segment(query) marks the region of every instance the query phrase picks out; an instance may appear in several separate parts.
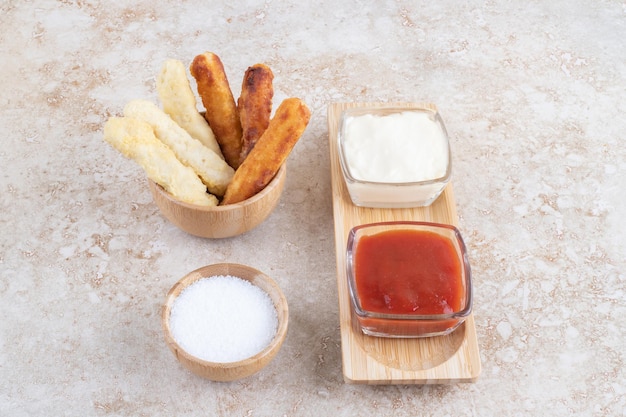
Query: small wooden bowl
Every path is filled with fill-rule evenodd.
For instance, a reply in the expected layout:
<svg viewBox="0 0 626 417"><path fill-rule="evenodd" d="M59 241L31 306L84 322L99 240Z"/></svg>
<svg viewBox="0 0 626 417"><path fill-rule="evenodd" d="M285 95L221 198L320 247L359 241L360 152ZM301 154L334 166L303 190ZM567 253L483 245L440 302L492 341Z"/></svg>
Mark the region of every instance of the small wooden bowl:
<svg viewBox="0 0 626 417"><path fill-rule="evenodd" d="M202 377L215 381L232 381L250 376L262 370L276 355L280 349L286 337L288 325L288 305L285 297L280 288L272 278L253 268L244 265L229 263L223 263L202 267L188 274L180 280L170 289L162 309L162 324L167 345L181 364L193 373ZM259 353L249 358L233 362L211 362L200 359L186 352L176 341L172 335L170 325L170 315L173 304L177 296L187 287L200 279L220 275L228 275L244 279L257 286L267 293L273 302L276 309L278 320L278 328L272 341Z"/></svg>
<svg viewBox="0 0 626 417"><path fill-rule="evenodd" d="M148 184L154 200L164 217L181 229L193 235L206 238L224 238L239 235L253 229L265 220L277 205L284 188L286 176L286 165L283 164L271 182L260 192L254 196L239 203L213 207L207 207L186 203L178 200L153 181L148 180Z"/></svg>

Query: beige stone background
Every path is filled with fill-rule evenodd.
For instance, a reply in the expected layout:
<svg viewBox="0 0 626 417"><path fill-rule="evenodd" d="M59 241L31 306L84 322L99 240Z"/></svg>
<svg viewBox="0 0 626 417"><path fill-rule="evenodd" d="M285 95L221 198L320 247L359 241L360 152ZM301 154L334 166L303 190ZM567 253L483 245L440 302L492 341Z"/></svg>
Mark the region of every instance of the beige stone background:
<svg viewBox="0 0 626 417"><path fill-rule="evenodd" d="M626 416L625 332L626 300L626 193L626 1L610 0L344 1L293 2L265 1L168 1L104 2L73 0L6 1L0 2L0 227L0 416L492 416ZM476 383L433 386L357 386L344 383L341 365L326 106L339 101L429 101L437 104L447 125L453 149L453 180L461 229L469 249L475 283L475 317L483 371ZM274 69L276 102L292 95L302 98L312 110L312 121L290 157L286 190L274 214L254 231L232 239L206 240L189 236L166 221L152 202L142 170L102 141L102 124L134 97L156 101L155 77L163 60L174 57L187 63L206 49L221 56L237 97L245 68L262 61ZM238 382L219 384L197 378L180 367L164 343L159 322L160 307L170 286L186 273L203 265L224 261L246 263L271 275L282 287L290 303L291 321L286 343L277 358L260 374Z"/></svg>

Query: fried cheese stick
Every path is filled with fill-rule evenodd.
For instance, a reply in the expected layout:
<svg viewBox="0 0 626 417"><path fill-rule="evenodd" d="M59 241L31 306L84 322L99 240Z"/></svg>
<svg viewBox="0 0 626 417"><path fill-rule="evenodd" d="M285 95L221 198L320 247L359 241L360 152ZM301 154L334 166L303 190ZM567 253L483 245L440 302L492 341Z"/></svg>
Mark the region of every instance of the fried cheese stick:
<svg viewBox="0 0 626 417"><path fill-rule="evenodd" d="M261 64L255 64L246 70L242 83L241 94L238 100L238 110L242 128L241 151L239 163L243 162L258 140L267 128L269 124L272 109L273 89L273 74L271 70L267 65Z"/></svg>
<svg viewBox="0 0 626 417"><path fill-rule="evenodd" d="M242 129L236 104L222 63L218 56L210 52L206 52L195 57L190 66L190 72L196 81L198 93L206 110L205 117L214 133L223 155L230 166L236 169L239 165L239 158L241 151L241 145Z"/></svg>
<svg viewBox="0 0 626 417"><path fill-rule="evenodd" d="M172 150L155 136L152 128L148 123L138 119L123 117L112 117L104 124L104 140L110 144L126 157L133 160L141 166L151 180L160 185L169 193L179 200L192 204L207 206L215 206L219 203L216 197L206 192L206 187L192 169L182 164L176 157Z"/></svg>
<svg viewBox="0 0 626 417"><path fill-rule="evenodd" d="M131 100L124 108L124 116L136 118L147 122L154 130L156 137L172 149L177 158L184 164L193 169L211 193L219 196L223 195L234 174L234 170L222 159L199 141L191 137L188 133L152 102L145 100Z"/></svg>
<svg viewBox="0 0 626 417"><path fill-rule="evenodd" d="M298 98L288 98L283 101L277 109L266 130L236 172L224 195L221 205L237 203L251 197L260 191L270 182L286 159L305 129L310 119L310 111L304 103Z"/></svg>
<svg viewBox="0 0 626 417"><path fill-rule="evenodd" d="M156 88L163 107L164 112L168 115L194 138L210 149L223 159L221 151L214 134L204 117L198 112L196 99L189 82L184 64L181 61L173 59L168 59L163 64L156 81Z"/></svg>

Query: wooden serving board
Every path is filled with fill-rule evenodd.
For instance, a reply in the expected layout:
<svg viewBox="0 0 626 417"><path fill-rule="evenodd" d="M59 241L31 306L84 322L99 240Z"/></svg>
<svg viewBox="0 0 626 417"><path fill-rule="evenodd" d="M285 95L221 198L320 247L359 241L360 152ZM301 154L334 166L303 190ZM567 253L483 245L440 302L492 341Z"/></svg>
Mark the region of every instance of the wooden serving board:
<svg viewBox="0 0 626 417"><path fill-rule="evenodd" d="M337 274L343 371L345 381L349 383L374 384L436 384L474 381L480 373L481 367L474 318L472 313L462 325L450 335L437 337L413 339L397 339L366 336L356 327L352 320L346 273L346 249L348 233L356 225L375 222L401 220L428 221L456 225L458 220L451 182L439 198L431 205L427 207L404 209L378 209L357 207L351 201L341 171L337 148L337 138L341 114L344 109L354 107L380 107L397 106L436 109L434 105L423 103L332 103L328 109L328 114L332 191L337 265Z"/></svg>

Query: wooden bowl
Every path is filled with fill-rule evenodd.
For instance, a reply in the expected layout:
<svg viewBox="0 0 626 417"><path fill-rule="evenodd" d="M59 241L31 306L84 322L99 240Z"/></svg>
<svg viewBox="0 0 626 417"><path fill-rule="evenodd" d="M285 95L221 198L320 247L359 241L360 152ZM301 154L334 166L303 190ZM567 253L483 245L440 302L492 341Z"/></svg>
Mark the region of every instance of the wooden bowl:
<svg viewBox="0 0 626 417"><path fill-rule="evenodd" d="M206 238L224 238L239 235L253 229L265 220L276 206L283 191L286 177L286 165L283 164L271 182L259 193L252 197L239 203L213 207L200 206L179 201L153 181L147 180L154 200L164 217L181 229L193 235Z"/></svg>
<svg viewBox="0 0 626 417"><path fill-rule="evenodd" d="M170 289L162 309L162 324L167 345L181 364L191 372L202 377L215 381L232 381L250 376L262 370L276 355L280 349L286 337L288 325L288 305L285 297L280 288L272 278L253 268L244 265L229 263L222 263L202 267L188 274L180 280ZM179 294L187 287L200 279L220 275L228 275L244 279L259 287L269 295L276 309L278 320L278 327L275 335L271 342L258 354L243 360L232 362L212 362L200 359L186 352L176 341L172 335L170 324L170 316L172 307Z"/></svg>

